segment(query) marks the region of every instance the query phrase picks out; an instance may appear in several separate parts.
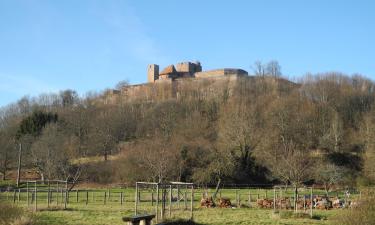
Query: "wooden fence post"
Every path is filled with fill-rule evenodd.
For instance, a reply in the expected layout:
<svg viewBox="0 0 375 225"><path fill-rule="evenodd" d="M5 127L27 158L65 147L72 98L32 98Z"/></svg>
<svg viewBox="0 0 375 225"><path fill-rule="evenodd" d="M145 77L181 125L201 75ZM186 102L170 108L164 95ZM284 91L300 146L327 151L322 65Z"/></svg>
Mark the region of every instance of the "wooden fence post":
<svg viewBox="0 0 375 225"><path fill-rule="evenodd" d="M239 207L239 203L238 205L239 202L238 197L238 190L235 190L235 196L236 206Z"/></svg>
<svg viewBox="0 0 375 225"><path fill-rule="evenodd" d="M104 191L104 197L103 202L104 200L104 205L106 205L107 197L107 193L108 192Z"/></svg>
<svg viewBox="0 0 375 225"><path fill-rule="evenodd" d="M27 205L29 208L29 183L27 180L27 186L26 190L27 194L26 201L27 199Z"/></svg>
<svg viewBox="0 0 375 225"><path fill-rule="evenodd" d="M47 204L48 208L49 208L51 200L51 195L50 184L50 180L48 180L48 197L47 195L48 201L47 199L48 203Z"/></svg>
<svg viewBox="0 0 375 225"><path fill-rule="evenodd" d="M48 189L47 191L47 208L51 207L50 206L50 193Z"/></svg>
<svg viewBox="0 0 375 225"><path fill-rule="evenodd" d="M273 200L273 210L275 214L276 208L276 190L274 186Z"/></svg>
<svg viewBox="0 0 375 225"><path fill-rule="evenodd" d="M185 187L184 194L184 205L186 211L187 208L187 187Z"/></svg>
<svg viewBox="0 0 375 225"><path fill-rule="evenodd" d="M194 196L194 187L192 184L191 189L191 199L190 214L190 220L194 221L193 220L193 210Z"/></svg>
<svg viewBox="0 0 375 225"><path fill-rule="evenodd" d="M135 196L135 215L137 215L138 203L138 183L136 183Z"/></svg>
<svg viewBox="0 0 375 225"><path fill-rule="evenodd" d="M123 192L120 192L120 204L123 205ZM152 198L152 203L153 201L153 200ZM153 196L151 197L153 198ZM152 194L153 194L153 193L152 192Z"/></svg>
<svg viewBox="0 0 375 225"><path fill-rule="evenodd" d="M88 205L89 196L88 191L87 189L86 191L86 205Z"/></svg>
<svg viewBox="0 0 375 225"><path fill-rule="evenodd" d="M158 220L159 218L158 210L159 200L159 184L156 184L156 193L157 191L156 196L156 215L155 213L156 217L156 222L160 221Z"/></svg>
<svg viewBox="0 0 375 225"><path fill-rule="evenodd" d="M172 212L171 214L172 208L172 185L169 185L169 216L171 219L171 216Z"/></svg>
<svg viewBox="0 0 375 225"><path fill-rule="evenodd" d="M296 212L298 212L298 203L299 199L299 195L297 192L296 197Z"/></svg>
<svg viewBox="0 0 375 225"><path fill-rule="evenodd" d="M66 179L65 184L65 190L66 200L66 204L69 204L69 199L70 195L69 197L68 185L68 181Z"/></svg>
<svg viewBox="0 0 375 225"><path fill-rule="evenodd" d="M151 196L151 206L155 205L154 204L154 193L152 189Z"/></svg>
<svg viewBox="0 0 375 225"><path fill-rule="evenodd" d="M16 189L14 189L13 199L13 203L17 202L16 201Z"/></svg>
<svg viewBox="0 0 375 225"><path fill-rule="evenodd" d="M310 202L311 200L310 209L310 217L313 218L313 187L311 187L310 192Z"/></svg>
<svg viewBox="0 0 375 225"><path fill-rule="evenodd" d="M248 196L248 206L251 207L251 192L249 189Z"/></svg>
<svg viewBox="0 0 375 225"><path fill-rule="evenodd" d="M59 203L59 191L57 186L56 193L56 204L58 207Z"/></svg>
<svg viewBox="0 0 375 225"><path fill-rule="evenodd" d="M37 183L35 180L34 192L35 192L34 196L35 200L34 198L35 201L34 202L34 209L36 213L37 209Z"/></svg>

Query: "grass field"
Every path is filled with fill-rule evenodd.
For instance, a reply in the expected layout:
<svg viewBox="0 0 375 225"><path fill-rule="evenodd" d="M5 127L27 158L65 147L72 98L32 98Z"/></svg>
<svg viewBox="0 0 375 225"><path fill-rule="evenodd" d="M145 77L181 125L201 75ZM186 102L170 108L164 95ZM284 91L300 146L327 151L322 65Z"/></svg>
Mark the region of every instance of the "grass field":
<svg viewBox="0 0 375 225"><path fill-rule="evenodd" d="M64 193L53 193L49 208L47 206L47 192L41 192L37 194L37 206L38 210L34 214L40 224L46 224L87 225L126 224L120 220L124 216L134 215L134 202L135 191L132 187L127 189L111 189L109 194L109 189L100 189L82 190L78 191L78 203L77 200L77 191L70 192L69 199L66 210L64 210L63 198ZM200 224L335 224L334 217L344 210L314 210L314 218L292 218L280 216L277 214L273 214L273 210L269 209L261 209L257 208L255 202L257 197L263 198L267 195L269 199L273 198L273 190L259 189L223 189L220 196L230 198L232 203L236 203L235 199L237 194L242 208L228 208L224 209L216 208L212 208L208 209L199 207L199 201L202 196L202 190L195 190L193 207L194 211L194 221ZM35 202L31 202L31 194L29 194L29 206L27 203L27 196L23 188L20 193L16 192L1 193L0 198L1 201L8 202L15 204L33 211L35 206ZM186 219L190 218L190 199L191 193L187 191L187 210L185 210L185 203L181 201L179 208L177 202L172 202L172 218L181 218ZM155 206L151 206L151 192L143 189L140 195L141 200L138 206L139 213L147 212L155 213ZM292 191L291 189L282 193L277 192L278 195L288 196L292 196ZM301 196L310 194L310 189L304 190L300 189ZM314 194L322 194L321 190L314 190ZM166 208L166 217L169 216L168 205ZM120 196L123 196L123 204L121 205ZM249 209L249 196L251 200ZM38 190L44 190L41 186ZM284 210L282 215L287 214ZM214 190L207 190L211 192Z"/></svg>

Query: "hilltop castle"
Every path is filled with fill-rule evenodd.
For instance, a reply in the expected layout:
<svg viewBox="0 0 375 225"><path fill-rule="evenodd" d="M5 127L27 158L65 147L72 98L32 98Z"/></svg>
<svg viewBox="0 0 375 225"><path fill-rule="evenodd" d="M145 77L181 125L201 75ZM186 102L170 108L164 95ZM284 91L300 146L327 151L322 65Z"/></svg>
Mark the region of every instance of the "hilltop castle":
<svg viewBox="0 0 375 225"><path fill-rule="evenodd" d="M183 78L211 78L227 76L233 75L236 76L246 76L248 75L247 71L241 69L229 68L218 69L206 71L202 71L202 67L199 61L194 62L182 62L175 65L170 65L165 68L159 73L159 65L154 64L148 65L147 75L148 77L148 82L151 83L159 82L172 81Z"/></svg>
<svg viewBox="0 0 375 225"><path fill-rule="evenodd" d="M173 65L169 65L159 72L159 65L153 64L147 66L147 74L148 82L143 84L131 85L123 87L119 90L109 90L104 94L102 99L105 104L115 104L120 101L140 100L143 101L153 101L159 99L164 99L179 98L183 96L194 95L194 97L202 98L206 98L225 94L225 90L227 90L229 95L231 94L235 87L236 82L239 77L248 77L248 72L242 69L230 68L226 68L204 71L203 72L200 62L183 62ZM199 90L198 92L193 92L191 88Z"/></svg>

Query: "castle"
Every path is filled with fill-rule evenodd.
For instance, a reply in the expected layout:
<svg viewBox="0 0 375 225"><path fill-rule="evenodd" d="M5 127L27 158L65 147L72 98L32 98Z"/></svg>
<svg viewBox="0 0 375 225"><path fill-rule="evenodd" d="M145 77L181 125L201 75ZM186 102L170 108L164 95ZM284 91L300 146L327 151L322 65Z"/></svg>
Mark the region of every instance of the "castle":
<svg viewBox="0 0 375 225"><path fill-rule="evenodd" d="M236 82L239 77L248 77L248 72L244 70L235 68L226 68L204 71L203 72L200 62L183 62L173 65L169 65L159 72L159 65L153 64L147 66L147 74L148 82L143 84L130 85L121 88L121 90L108 90L104 95L102 100L106 104L115 104L120 101L138 100L145 101L153 101L156 99L166 99L177 98L189 95L200 95L193 97L204 98L211 97L224 94L222 89L229 90L229 96L235 87ZM191 89L193 87L200 90L199 92L192 92Z"/></svg>
<svg viewBox="0 0 375 225"><path fill-rule="evenodd" d="M246 76L248 75L247 71L241 69L229 68L218 69L206 71L202 71L202 67L199 61L194 62L182 62L175 65L170 65L165 68L159 73L159 65L154 64L148 65L147 75L149 83L172 81L183 78L214 78L226 76Z"/></svg>

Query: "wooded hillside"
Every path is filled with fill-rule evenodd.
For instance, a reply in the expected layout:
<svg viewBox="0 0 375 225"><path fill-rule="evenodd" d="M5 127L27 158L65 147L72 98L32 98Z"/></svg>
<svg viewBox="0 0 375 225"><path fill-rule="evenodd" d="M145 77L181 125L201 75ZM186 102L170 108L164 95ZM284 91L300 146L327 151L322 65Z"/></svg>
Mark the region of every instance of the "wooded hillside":
<svg viewBox="0 0 375 225"><path fill-rule="evenodd" d="M209 98L199 95L199 88L196 84L178 98L126 101L119 100L114 104L106 104L96 101L101 96L95 93L81 98L72 90L63 91L58 94L42 95L36 98L24 98L0 110L0 169L4 179L8 179L8 172L16 172L21 152L21 171L35 169L41 178L78 180L84 182L113 183L131 183L137 180L161 181L168 180L192 181L201 184L215 184L219 181L230 183L265 184L273 182L294 184L298 185L305 182L315 182L329 187L334 184L354 185L358 183L365 184L375 181L375 83L361 76L348 76L336 73L306 76L295 83L270 76L245 77L238 80L229 95L224 87L215 87L218 94Z"/></svg>

